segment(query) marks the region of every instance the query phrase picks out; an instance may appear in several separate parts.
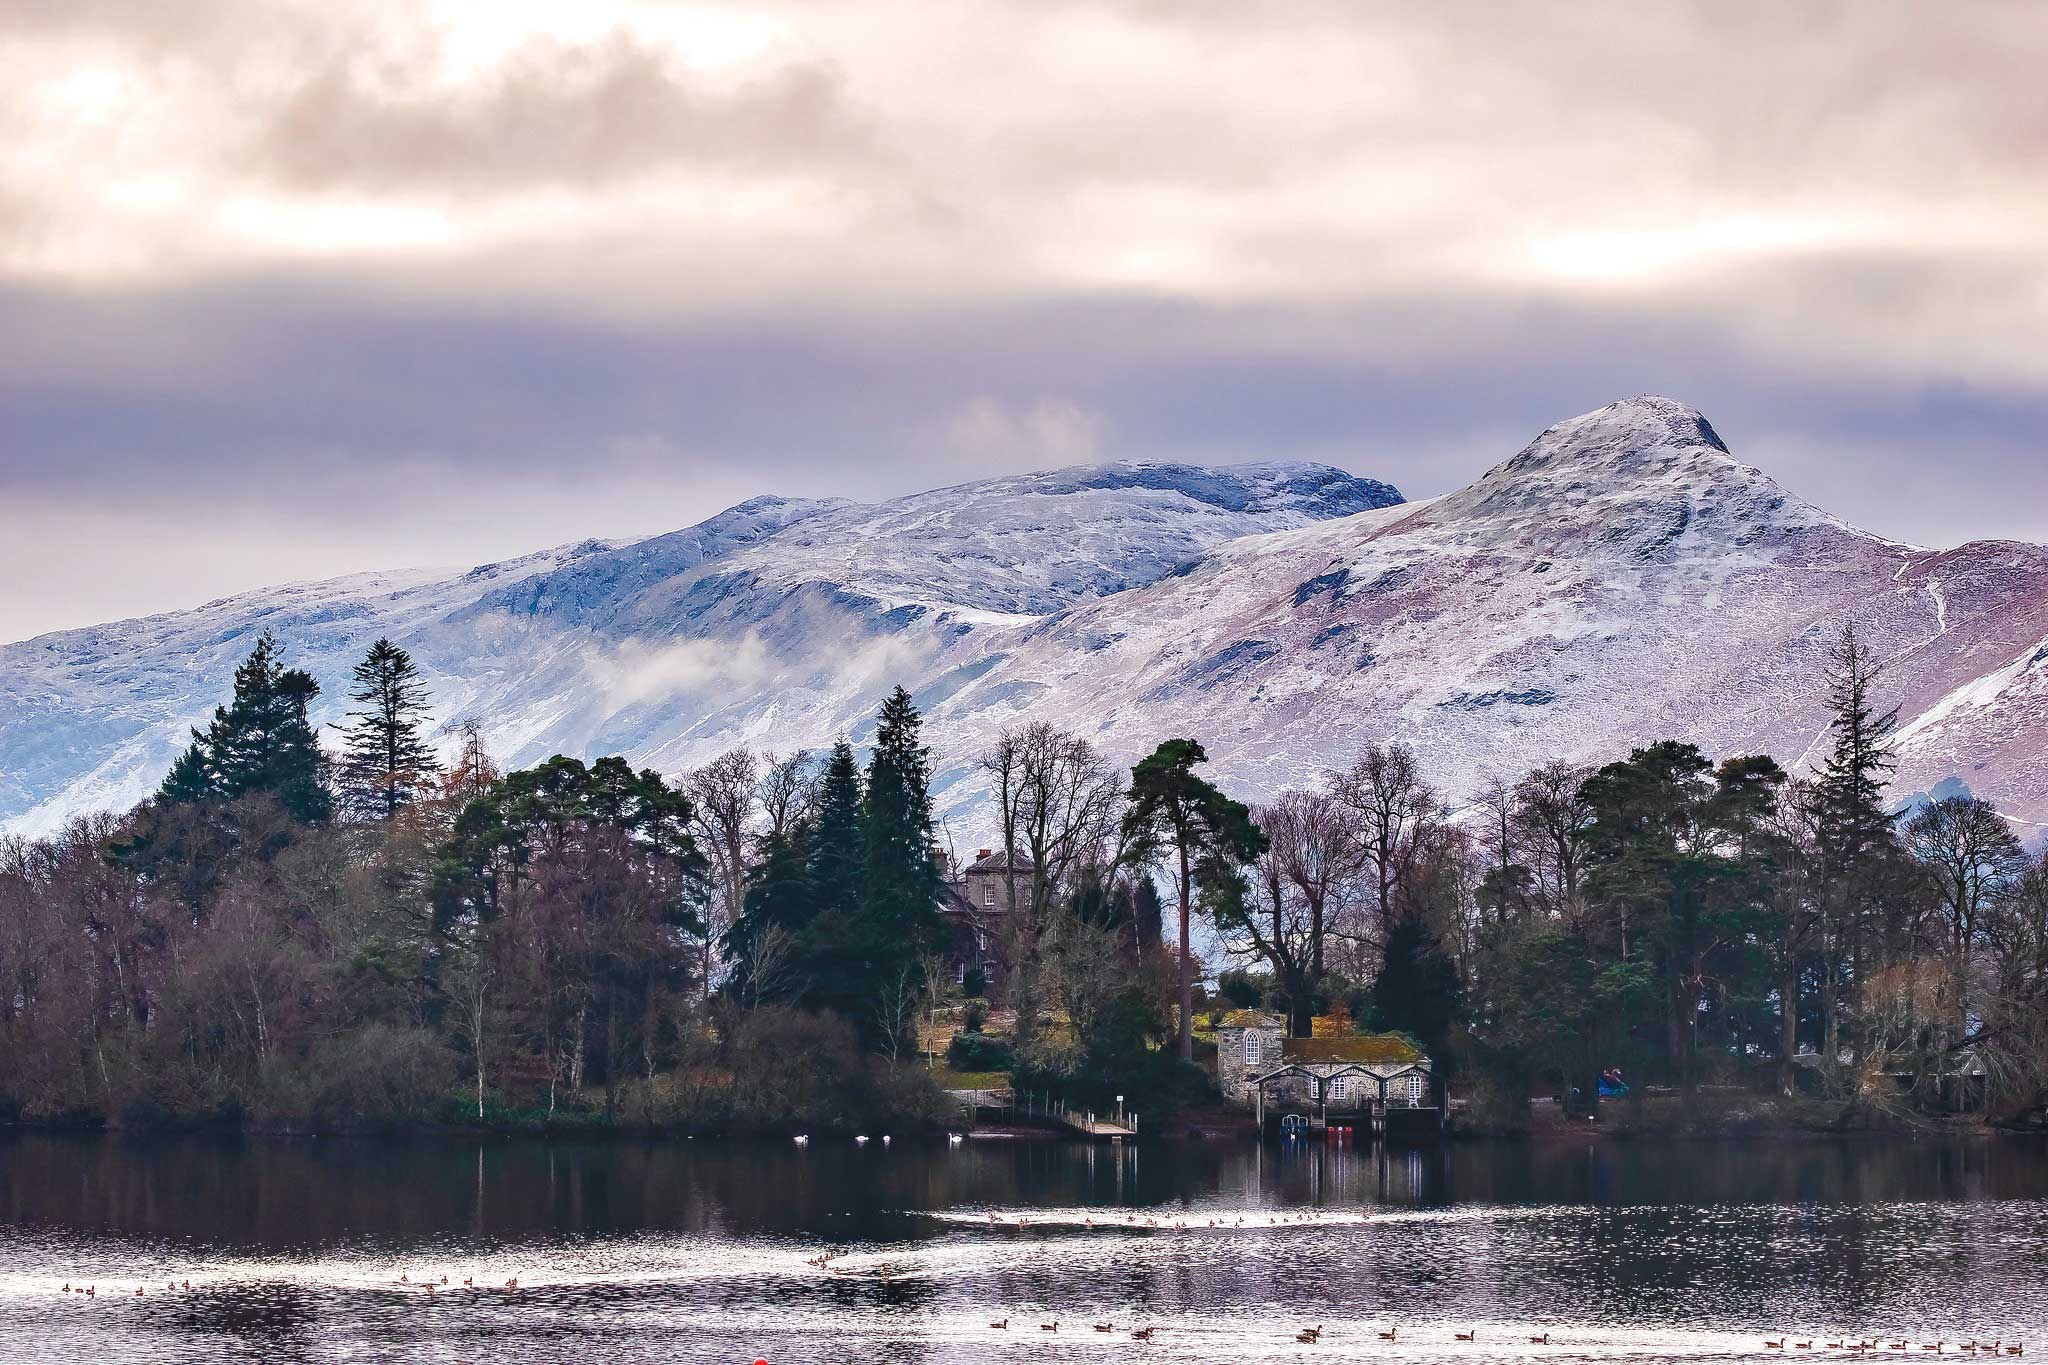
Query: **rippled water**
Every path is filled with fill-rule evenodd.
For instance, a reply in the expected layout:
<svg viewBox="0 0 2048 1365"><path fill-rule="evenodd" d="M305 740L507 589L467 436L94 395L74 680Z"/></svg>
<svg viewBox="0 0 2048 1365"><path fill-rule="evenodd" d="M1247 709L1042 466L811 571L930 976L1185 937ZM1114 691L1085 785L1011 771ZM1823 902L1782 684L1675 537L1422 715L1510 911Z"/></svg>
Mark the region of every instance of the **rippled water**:
<svg viewBox="0 0 2048 1365"><path fill-rule="evenodd" d="M1827 1343L1877 1340L1879 1357L1929 1359L1920 1342L2019 1339L2048 1356L2048 1146L2026 1141L1739 1145L1576 1142L1409 1151L1216 1143L1114 1149L1037 1143L926 1147L583 1143L171 1142L29 1135L0 1139L0 1361L738 1361L743 1362L1280 1361L1706 1360L1845 1355ZM1298 1343L1298 1329L1320 1324L1319 1342Z"/></svg>

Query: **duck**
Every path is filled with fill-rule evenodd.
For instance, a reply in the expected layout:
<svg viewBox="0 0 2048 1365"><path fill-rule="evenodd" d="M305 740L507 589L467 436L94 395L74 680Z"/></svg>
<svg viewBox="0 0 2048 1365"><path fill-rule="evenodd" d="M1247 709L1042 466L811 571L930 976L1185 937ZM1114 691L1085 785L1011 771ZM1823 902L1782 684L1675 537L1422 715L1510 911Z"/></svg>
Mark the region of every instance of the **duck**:
<svg viewBox="0 0 2048 1365"><path fill-rule="evenodd" d="M1097 1323L1093 1325L1093 1330L1100 1333L1110 1333L1114 1331L1114 1327L1113 1323Z"/></svg>
<svg viewBox="0 0 2048 1365"><path fill-rule="evenodd" d="M1004 1319L990 1322L989 1327L996 1330L1007 1330L1009 1323L1008 1317Z"/></svg>
<svg viewBox="0 0 2048 1365"><path fill-rule="evenodd" d="M518 1281L516 1276L508 1278L503 1287L508 1290L516 1290L518 1287Z"/></svg>
<svg viewBox="0 0 2048 1365"><path fill-rule="evenodd" d="M1152 1327L1135 1329L1130 1333L1133 1339L1150 1342L1156 1329Z"/></svg>

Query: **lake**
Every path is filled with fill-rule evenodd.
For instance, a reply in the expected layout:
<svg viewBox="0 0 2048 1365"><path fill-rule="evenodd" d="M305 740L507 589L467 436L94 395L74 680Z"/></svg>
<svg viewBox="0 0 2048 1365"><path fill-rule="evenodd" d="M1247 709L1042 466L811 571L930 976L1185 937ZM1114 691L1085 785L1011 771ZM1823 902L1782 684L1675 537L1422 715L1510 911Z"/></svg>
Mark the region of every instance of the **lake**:
<svg viewBox="0 0 2048 1365"><path fill-rule="evenodd" d="M1231 1141L1122 1147L976 1141L954 1146L765 1142L235 1140L0 1134L0 1360L122 1362L252 1361L793 1362L1710 1360L1842 1355L1828 1341L1909 1341L1907 1351L1862 1353L1925 1360L1919 1342L2027 1339L2029 1354L2048 1355L2048 1145L2025 1139L1693 1144L1566 1139L1408 1150Z"/></svg>

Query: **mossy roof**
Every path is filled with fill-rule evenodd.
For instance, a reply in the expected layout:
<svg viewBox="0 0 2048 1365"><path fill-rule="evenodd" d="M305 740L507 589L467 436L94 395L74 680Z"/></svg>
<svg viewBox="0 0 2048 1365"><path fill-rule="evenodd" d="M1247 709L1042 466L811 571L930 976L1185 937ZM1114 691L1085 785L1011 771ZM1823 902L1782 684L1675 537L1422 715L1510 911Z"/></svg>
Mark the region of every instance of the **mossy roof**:
<svg viewBox="0 0 2048 1365"><path fill-rule="evenodd" d="M1396 1033L1384 1033L1341 1038L1289 1038L1283 1041L1283 1056L1286 1061L1327 1063L1346 1062L1373 1065L1408 1064L1424 1060L1424 1055L1408 1038Z"/></svg>

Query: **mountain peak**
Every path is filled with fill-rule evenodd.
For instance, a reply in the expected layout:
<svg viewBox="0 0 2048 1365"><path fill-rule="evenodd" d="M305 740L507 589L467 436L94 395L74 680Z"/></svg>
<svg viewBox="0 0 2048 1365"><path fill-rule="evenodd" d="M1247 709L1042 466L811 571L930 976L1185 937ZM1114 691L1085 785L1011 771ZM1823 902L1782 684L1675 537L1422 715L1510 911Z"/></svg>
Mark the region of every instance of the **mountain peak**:
<svg viewBox="0 0 2048 1365"><path fill-rule="evenodd" d="M1698 458L1709 451L1728 458L1728 447L1705 417L1690 405L1663 396L1646 395L1623 400L1558 423L1548 428L1501 469L1528 472L1571 464L1615 468L1685 457Z"/></svg>

